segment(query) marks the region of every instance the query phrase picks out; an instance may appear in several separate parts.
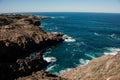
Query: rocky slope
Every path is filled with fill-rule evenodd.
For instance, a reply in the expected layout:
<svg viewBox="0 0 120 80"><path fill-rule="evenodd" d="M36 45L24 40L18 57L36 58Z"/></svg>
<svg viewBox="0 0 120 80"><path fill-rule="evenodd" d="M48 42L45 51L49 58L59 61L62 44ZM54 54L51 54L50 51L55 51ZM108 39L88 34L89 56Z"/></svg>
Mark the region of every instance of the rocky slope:
<svg viewBox="0 0 120 80"><path fill-rule="evenodd" d="M40 71L39 71L35 73L32 74L32 75L24 77L20 77L16 80L67 80L67 79L60 77L56 75L52 74L48 72L46 72L42 70ZM42 77L41 78L41 76L42 76Z"/></svg>
<svg viewBox="0 0 120 80"><path fill-rule="evenodd" d="M106 55L99 58L97 58L89 62L87 65L78 67L71 70L60 75L63 76L61 77L67 78L71 80L120 80L120 53L119 51L117 55Z"/></svg>
<svg viewBox="0 0 120 80"><path fill-rule="evenodd" d="M16 60L16 59L25 57L29 55L29 53L38 51L53 45L59 44L57 43L62 42L62 34L54 34L47 32L43 31L40 27L38 27L40 24L40 19L41 19L40 17L36 17L31 15L21 15L23 14L19 15L12 14L8 15L0 15L0 45L1 43L0 50L0 58L3 62L4 61L9 58L11 60Z"/></svg>
<svg viewBox="0 0 120 80"><path fill-rule="evenodd" d="M43 53L42 53L45 49L51 46L54 46L63 41L62 36L64 34L57 33L59 34L55 34L43 31L40 27L39 27L41 23L40 22L41 18L42 19L47 17L37 17L32 15L18 14L2 14L4 15L0 15L0 75L0 80L13 80L19 78L17 77L22 77L30 75L35 72L39 71L45 68L49 63L46 62L42 57ZM29 57L30 54L34 52L39 52L40 50L41 52L36 54L37 55L33 57ZM42 77L41 75L38 77Z"/></svg>

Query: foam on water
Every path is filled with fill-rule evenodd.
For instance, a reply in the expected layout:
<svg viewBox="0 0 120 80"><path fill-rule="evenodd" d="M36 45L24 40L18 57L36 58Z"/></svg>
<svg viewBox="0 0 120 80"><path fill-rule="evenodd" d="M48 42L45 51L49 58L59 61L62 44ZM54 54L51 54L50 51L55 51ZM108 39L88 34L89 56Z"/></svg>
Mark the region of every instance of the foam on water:
<svg viewBox="0 0 120 80"><path fill-rule="evenodd" d="M114 34L108 35L113 39L120 40L120 39L117 35L113 33Z"/></svg>
<svg viewBox="0 0 120 80"><path fill-rule="evenodd" d="M95 57L94 56L89 54L85 54L86 56L91 58L94 59Z"/></svg>
<svg viewBox="0 0 120 80"><path fill-rule="evenodd" d="M73 68L66 68L68 69L61 70L60 73L61 74L65 72L69 71Z"/></svg>
<svg viewBox="0 0 120 80"><path fill-rule="evenodd" d="M87 63L91 60L86 60L81 58L79 61L80 63L80 65L84 65L89 64Z"/></svg>
<svg viewBox="0 0 120 80"><path fill-rule="evenodd" d="M56 62L58 60L54 57L44 57L43 59L47 61L48 63L52 62Z"/></svg>
<svg viewBox="0 0 120 80"><path fill-rule="evenodd" d="M47 67L46 71L50 71L53 70L54 67L57 66L56 63L55 65L51 65Z"/></svg>
<svg viewBox="0 0 120 80"><path fill-rule="evenodd" d="M71 37L67 35L63 35L63 38L65 42L75 42L76 40Z"/></svg>
<svg viewBox="0 0 120 80"><path fill-rule="evenodd" d="M58 32L50 32L53 34L58 34Z"/></svg>
<svg viewBox="0 0 120 80"><path fill-rule="evenodd" d="M96 36L100 36L100 34L95 32L94 35Z"/></svg>
<svg viewBox="0 0 120 80"><path fill-rule="evenodd" d="M55 66L56 68L56 64L54 63L58 60L54 57L44 57L43 59L45 60L49 63L51 63L47 66L46 71L50 71L54 69Z"/></svg>
<svg viewBox="0 0 120 80"><path fill-rule="evenodd" d="M116 55L118 52L119 50L120 52L120 48L108 48L106 49L110 52L104 52L105 55L109 55L108 54L112 55Z"/></svg>
<svg viewBox="0 0 120 80"><path fill-rule="evenodd" d="M52 17L50 18L55 19L57 17Z"/></svg>
<svg viewBox="0 0 120 80"><path fill-rule="evenodd" d="M54 19L58 18L63 19L66 17L64 16L59 16L55 17L57 16L53 16L50 18Z"/></svg>

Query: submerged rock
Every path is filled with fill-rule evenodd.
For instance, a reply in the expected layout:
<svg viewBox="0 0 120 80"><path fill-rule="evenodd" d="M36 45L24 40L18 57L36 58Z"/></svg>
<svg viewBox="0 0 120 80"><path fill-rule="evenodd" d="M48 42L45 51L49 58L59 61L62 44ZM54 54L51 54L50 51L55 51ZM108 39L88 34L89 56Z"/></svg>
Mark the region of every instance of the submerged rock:
<svg viewBox="0 0 120 80"><path fill-rule="evenodd" d="M88 65L78 67L71 70L60 75L62 77L72 80L120 80L120 52L117 53L119 54L113 55L105 55L99 58L94 59L87 64Z"/></svg>

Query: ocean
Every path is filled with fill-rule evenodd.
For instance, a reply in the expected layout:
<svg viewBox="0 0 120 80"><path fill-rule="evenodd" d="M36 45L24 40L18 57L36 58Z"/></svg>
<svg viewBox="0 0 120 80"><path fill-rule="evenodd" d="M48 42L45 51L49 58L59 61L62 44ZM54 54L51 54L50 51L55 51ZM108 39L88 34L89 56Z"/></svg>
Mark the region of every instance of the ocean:
<svg viewBox="0 0 120 80"><path fill-rule="evenodd" d="M49 16L52 18L42 20L42 23L40 27L44 30L50 32L63 32L69 39L58 45L48 49L46 53L44 53L44 57L45 59L53 61L52 64L49 65L46 70L47 71L57 74L59 74L76 67L78 66L82 66L86 64L91 60L98 57L109 54L111 54L113 55L117 53L117 51L120 51L120 14L110 13L89 13L71 12L66 13L62 12L49 12L43 13L36 12L38 13L28 13L31 14L39 16Z"/></svg>

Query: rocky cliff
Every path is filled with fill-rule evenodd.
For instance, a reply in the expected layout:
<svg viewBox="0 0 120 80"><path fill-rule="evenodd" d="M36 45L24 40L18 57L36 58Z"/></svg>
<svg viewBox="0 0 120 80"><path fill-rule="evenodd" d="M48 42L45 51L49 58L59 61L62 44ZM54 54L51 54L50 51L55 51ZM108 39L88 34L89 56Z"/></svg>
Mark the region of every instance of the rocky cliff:
<svg viewBox="0 0 120 80"><path fill-rule="evenodd" d="M106 55L99 58L97 58L91 61L86 65L82 66L80 66L62 74L59 76L46 72L44 70L49 63L44 60L42 56L43 54L42 52L47 48L51 46L54 46L58 44L63 41L62 36L63 34L60 33L56 34L51 33L43 31L40 27L39 27L41 23L40 22L41 19L45 19L48 17L38 17L30 15L20 14L3 14L5 15L0 15L0 80L45 80L120 80L120 53L119 51L117 55ZM30 54L34 52L36 52L36 55L33 57L29 57Z"/></svg>
<svg viewBox="0 0 120 80"><path fill-rule="evenodd" d="M27 76L33 74L31 73L39 71L45 68L48 64L42 57L43 53L42 53L45 49L51 46L54 46L63 41L62 36L64 34L57 33L59 34L55 34L48 32L43 31L39 26L41 25L40 20L44 18L45 17L37 17L32 15L18 14L1 14L0 17L0 75L1 73L0 78L2 80L11 80L16 79L19 77ZM34 52L39 52L33 57L29 57L30 54ZM42 51L40 52L38 51ZM41 75L40 77L42 77Z"/></svg>
<svg viewBox="0 0 120 80"><path fill-rule="evenodd" d="M99 58L94 59L87 64L88 65L78 67L71 70L60 75L63 76L61 77L67 78L71 80L120 80L120 53L119 51L117 55L106 55Z"/></svg>
<svg viewBox="0 0 120 80"><path fill-rule="evenodd" d="M23 14L19 15L11 14L9 15L0 15L0 59L4 61L9 58L11 60L25 57L29 55L30 53L34 52L39 51L50 46L58 44L60 42L62 42L61 34L54 34L47 32L43 31L39 26L40 26L40 19L41 19L40 17L36 17L31 15L21 15Z"/></svg>

